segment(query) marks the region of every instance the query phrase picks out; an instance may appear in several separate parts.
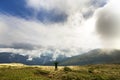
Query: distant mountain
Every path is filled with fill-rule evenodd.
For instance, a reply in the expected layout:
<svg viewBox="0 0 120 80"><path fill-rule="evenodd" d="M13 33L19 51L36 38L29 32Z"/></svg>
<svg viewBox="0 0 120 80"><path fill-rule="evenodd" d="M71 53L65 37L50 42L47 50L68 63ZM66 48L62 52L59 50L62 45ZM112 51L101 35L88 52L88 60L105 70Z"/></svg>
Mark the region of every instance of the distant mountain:
<svg viewBox="0 0 120 80"><path fill-rule="evenodd" d="M10 53L6 52L2 52L1 54L0 52L0 63L14 63L12 62L22 63L26 64L27 62L28 56L24 56L17 54Z"/></svg>
<svg viewBox="0 0 120 80"><path fill-rule="evenodd" d="M60 65L81 65L96 64L103 64L108 63L106 64L113 63L120 63L120 50L115 50L108 53L109 52L104 52L99 49L95 49L97 50L93 50L83 54L76 56L74 56L70 58L64 60L60 62Z"/></svg>
<svg viewBox="0 0 120 80"><path fill-rule="evenodd" d="M27 55L22 55L13 53L5 52L1 52L0 55L0 63L21 63L29 65L52 65L54 61L53 60L53 56L55 55L50 54L44 55L44 54L32 59L33 60L29 60L29 56ZM59 55L56 59L58 61L60 61L64 59L65 58L67 58L63 55Z"/></svg>
<svg viewBox="0 0 120 80"><path fill-rule="evenodd" d="M81 65L96 64L103 64L108 63L106 64L113 63L120 63L120 50L115 50L108 53L106 52L104 52L99 49L95 49L83 54L71 57L69 57L69 58L63 55L59 55L56 59L59 63L59 65ZM29 65L54 65L53 62L54 62L53 57L54 55L53 54L49 54L45 55L43 54L37 57L32 59L33 60L29 60L29 56L27 55L24 56L24 55L17 54L13 53L5 52L1 52L0 55L0 63L21 63Z"/></svg>

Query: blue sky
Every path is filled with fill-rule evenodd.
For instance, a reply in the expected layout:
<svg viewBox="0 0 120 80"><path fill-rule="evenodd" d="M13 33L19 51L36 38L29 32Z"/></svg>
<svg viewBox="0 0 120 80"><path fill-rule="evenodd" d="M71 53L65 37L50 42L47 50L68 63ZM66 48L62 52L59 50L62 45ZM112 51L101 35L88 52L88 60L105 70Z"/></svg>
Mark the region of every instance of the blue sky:
<svg viewBox="0 0 120 80"><path fill-rule="evenodd" d="M14 16L19 17L30 20L35 19L45 23L44 21L47 20L49 22L64 22L66 20L67 16L65 13L61 13L59 14L53 12L56 10L46 11L46 10L41 8L41 10L37 12L37 16L33 8L30 8L26 6L26 0L17 0L19 1L13 0L0 0L0 13L8 15L10 15Z"/></svg>
<svg viewBox="0 0 120 80"><path fill-rule="evenodd" d="M32 9L28 9L25 5L25 3L26 5L25 0L17 0L19 1L13 0L0 0L0 12L6 14L20 17L25 18L27 18L28 15L28 17L33 16L32 11L33 13Z"/></svg>

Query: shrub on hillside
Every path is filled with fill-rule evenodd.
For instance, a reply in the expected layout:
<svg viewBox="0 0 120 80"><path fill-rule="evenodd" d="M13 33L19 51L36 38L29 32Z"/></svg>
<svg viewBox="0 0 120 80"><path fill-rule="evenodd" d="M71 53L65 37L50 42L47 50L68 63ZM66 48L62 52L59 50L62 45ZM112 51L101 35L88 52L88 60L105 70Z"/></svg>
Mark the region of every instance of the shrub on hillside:
<svg viewBox="0 0 120 80"><path fill-rule="evenodd" d="M68 67L64 67L64 71L72 71L72 69Z"/></svg>
<svg viewBox="0 0 120 80"><path fill-rule="evenodd" d="M36 70L34 73L34 74L39 75L48 75L49 73L49 71L41 70Z"/></svg>

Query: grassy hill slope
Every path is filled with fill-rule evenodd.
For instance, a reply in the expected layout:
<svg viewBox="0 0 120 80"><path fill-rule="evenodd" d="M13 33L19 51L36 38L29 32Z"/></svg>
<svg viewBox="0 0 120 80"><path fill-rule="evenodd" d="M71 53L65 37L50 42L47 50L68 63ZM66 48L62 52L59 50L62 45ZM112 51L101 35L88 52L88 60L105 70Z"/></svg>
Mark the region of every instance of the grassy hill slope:
<svg viewBox="0 0 120 80"><path fill-rule="evenodd" d="M104 52L99 49L94 50L90 51L87 53L85 53L81 55L75 56L72 57L62 61L61 63L60 61L60 65L81 65L96 64L103 64L116 63L120 63L120 51L119 50L115 50L111 52L107 53L108 52Z"/></svg>
<svg viewBox="0 0 120 80"><path fill-rule="evenodd" d="M5 65L1 64L3 65L0 65L0 80L120 80L120 65L118 64L106 64L94 65L78 66L72 66L64 67L62 66L58 67L58 71L54 71L54 66L35 66L19 65L21 66L17 65L13 66L7 64Z"/></svg>

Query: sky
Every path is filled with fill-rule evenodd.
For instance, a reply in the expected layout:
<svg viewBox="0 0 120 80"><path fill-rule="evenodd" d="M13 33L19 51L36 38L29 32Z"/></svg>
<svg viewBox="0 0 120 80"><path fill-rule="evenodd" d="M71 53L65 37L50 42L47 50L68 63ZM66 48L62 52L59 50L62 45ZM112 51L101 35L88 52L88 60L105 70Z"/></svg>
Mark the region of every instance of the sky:
<svg viewBox="0 0 120 80"><path fill-rule="evenodd" d="M40 54L54 54L54 58L55 57L61 54L63 55L70 56L81 54L90 50L101 48L108 49L120 49L119 43L120 37L119 32L120 22L119 24L120 18L120 13L119 9L120 7L119 3L120 1L118 0L0 0L0 52L11 52L17 54L28 55L31 57L29 58L35 57L39 57Z"/></svg>

